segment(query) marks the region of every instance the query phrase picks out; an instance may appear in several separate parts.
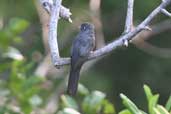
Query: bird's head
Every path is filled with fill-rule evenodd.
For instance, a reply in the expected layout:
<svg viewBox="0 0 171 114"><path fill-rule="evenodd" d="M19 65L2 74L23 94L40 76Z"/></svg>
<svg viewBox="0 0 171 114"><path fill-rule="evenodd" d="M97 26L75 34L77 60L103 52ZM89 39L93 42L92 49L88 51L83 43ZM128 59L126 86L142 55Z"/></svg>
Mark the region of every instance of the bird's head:
<svg viewBox="0 0 171 114"><path fill-rule="evenodd" d="M81 24L80 31L84 32L88 32L91 31L89 32L94 31L94 25L90 23L86 22L86 23Z"/></svg>

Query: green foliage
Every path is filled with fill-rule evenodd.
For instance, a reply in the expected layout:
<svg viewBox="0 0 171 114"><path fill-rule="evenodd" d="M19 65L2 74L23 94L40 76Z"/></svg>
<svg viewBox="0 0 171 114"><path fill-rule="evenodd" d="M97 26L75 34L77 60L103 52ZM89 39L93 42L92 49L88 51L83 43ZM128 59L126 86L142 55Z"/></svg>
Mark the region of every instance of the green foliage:
<svg viewBox="0 0 171 114"><path fill-rule="evenodd" d="M105 97L106 95L103 93L99 91L93 91L88 94L87 93L78 105L77 98L74 98L70 97L67 95L62 95L61 98L60 104L66 104L59 108L62 109L56 113L59 114L116 114L115 110L114 105L109 102ZM138 108L136 104L129 99L128 97L123 94L120 94L123 104L125 107L126 108L117 113L119 114L171 114L171 113L169 113L170 109L170 97L169 100L167 102L165 107L163 106L158 104L159 95L157 94L153 94L150 88L146 85L144 85L144 90L147 100L148 113ZM89 90L84 87L84 90ZM78 107L78 106L80 106L79 110ZM78 112L79 111L81 112Z"/></svg>
<svg viewBox="0 0 171 114"><path fill-rule="evenodd" d="M79 94L84 96L89 94L89 91L84 85L80 84L78 86L78 92Z"/></svg>
<svg viewBox="0 0 171 114"><path fill-rule="evenodd" d="M0 114L20 114L15 112L14 112L10 109L7 107L0 107Z"/></svg>
<svg viewBox="0 0 171 114"><path fill-rule="evenodd" d="M20 34L21 33L25 31L25 30L29 25L28 21L27 21L23 19L16 18L12 18L9 23L9 32L10 30L13 34L14 35Z"/></svg>
<svg viewBox="0 0 171 114"><path fill-rule="evenodd" d="M104 100L103 103L103 109L102 113L105 114L115 114L115 109L113 104L107 100Z"/></svg>
<svg viewBox="0 0 171 114"><path fill-rule="evenodd" d="M30 64L26 64L25 62L21 61L14 61L12 64L11 74L9 79L8 86L10 90L12 95L16 97L19 102L21 107L26 114L28 113L29 114L32 110L32 106L36 106L37 105L33 104L32 99L37 99L41 99L38 95L38 94L41 90L39 84L41 84L43 80L40 78L33 75L27 76L28 69L29 70L32 65ZM35 98L35 94L37 97ZM40 105L39 103L38 105Z"/></svg>
<svg viewBox="0 0 171 114"><path fill-rule="evenodd" d="M146 85L144 85L144 92L145 92L148 103L148 110L149 110L148 114L170 114L168 108L169 110L170 105L169 107L170 103L170 97L169 100L167 102L166 107L163 106L158 104L159 94L153 94L150 88ZM130 99L125 96L125 95L122 94L120 95L123 101L124 106L128 109L125 109L118 113L121 114L147 114L147 113L139 109Z"/></svg>
<svg viewBox="0 0 171 114"><path fill-rule="evenodd" d="M132 101L123 94L120 94L120 96L122 99L124 105L131 113L132 114L142 114L141 110L139 109L138 108Z"/></svg>
<svg viewBox="0 0 171 114"><path fill-rule="evenodd" d="M23 19L17 18L14 18L10 19L10 20L7 26L4 26L6 27L2 30L0 30L0 49L2 49L6 48L13 43L21 43L22 41L22 39L19 35L24 32L29 25L29 22Z"/></svg>
<svg viewBox="0 0 171 114"><path fill-rule="evenodd" d="M144 89L148 102L152 97L153 96L150 88L146 85L144 85Z"/></svg>
<svg viewBox="0 0 171 114"><path fill-rule="evenodd" d="M166 106L165 106L168 111L171 111L171 96L170 96L166 104Z"/></svg>
<svg viewBox="0 0 171 114"><path fill-rule="evenodd" d="M120 111L119 114L133 114L127 109Z"/></svg>
<svg viewBox="0 0 171 114"><path fill-rule="evenodd" d="M62 108L69 107L67 108L72 108L76 110L80 109L78 107L78 105L75 100L71 97L67 95L62 95L61 98L61 104Z"/></svg>
<svg viewBox="0 0 171 114"><path fill-rule="evenodd" d="M81 114L79 112L74 109L70 108L64 108L63 110L56 113L57 114Z"/></svg>
<svg viewBox="0 0 171 114"><path fill-rule="evenodd" d="M30 73L32 68L33 68L34 64L33 62L27 62L24 58L24 57L19 50L14 47L8 46L13 44L14 43L20 43L21 39L20 34L24 32L27 27L29 26L29 22L25 21L27 20L16 18L14 18L10 20L10 21L4 29L0 31L0 53L2 53L0 56L1 60L3 64L0 64L0 73L3 73L8 71L8 75L7 79L3 80L5 79L0 80L0 96L3 96L4 102L5 105L1 107L0 105L0 114L6 114L4 113L15 114L19 114L12 110L12 107L9 106L14 99L15 99L20 108L20 110L26 114L30 114L34 107L39 107L42 103L42 99L40 95L39 95L42 89L40 85L44 80L39 77L35 76L34 74Z"/></svg>
<svg viewBox="0 0 171 114"><path fill-rule="evenodd" d="M86 96L84 99L82 104L83 112L86 112L87 114L91 114L92 112L96 113L100 111L103 101L105 97L105 94L98 91L93 91L93 92Z"/></svg>
<svg viewBox="0 0 171 114"><path fill-rule="evenodd" d="M80 110L83 112L81 113L88 114L96 114L100 113L105 114L115 114L115 109L112 103L111 103L105 98L106 96L105 94L99 91L95 91L89 92L87 88L84 86L80 84L80 88L78 90L78 94L81 95L83 94L81 93L87 93L83 95L86 95L81 99L81 103L79 105L77 100L73 98L68 96L69 95L63 95L61 96L61 100L60 104L62 104L60 108L61 110L56 114L80 114L75 110ZM82 107L80 108L82 109L78 109L78 106ZM71 110L73 111L68 112L66 111Z"/></svg>
<svg viewBox="0 0 171 114"><path fill-rule="evenodd" d="M40 91L41 93L41 89L40 85L43 81L44 80L36 76L32 75L27 75L27 73L32 65L31 64L27 64L25 61L21 61L15 60L11 63L11 70L9 79L6 81L5 85L8 90L10 93L10 95L8 94L7 93L9 101L8 102L13 99L14 95L15 97L15 98L19 104L21 109L25 114L29 114L32 110L33 108L41 105L42 103L42 99L39 95Z"/></svg>

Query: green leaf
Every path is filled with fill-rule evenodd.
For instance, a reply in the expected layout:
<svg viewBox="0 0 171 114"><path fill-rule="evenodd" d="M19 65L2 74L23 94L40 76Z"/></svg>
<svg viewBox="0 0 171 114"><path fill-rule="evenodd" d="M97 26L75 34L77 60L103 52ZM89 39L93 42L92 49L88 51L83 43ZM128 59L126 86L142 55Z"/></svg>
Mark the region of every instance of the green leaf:
<svg viewBox="0 0 171 114"><path fill-rule="evenodd" d="M70 108L65 108L61 111L57 112L57 114L82 114L80 113L74 109Z"/></svg>
<svg viewBox="0 0 171 114"><path fill-rule="evenodd" d="M157 105L157 108L160 113L161 114L170 114L163 106L159 105Z"/></svg>
<svg viewBox="0 0 171 114"><path fill-rule="evenodd" d="M165 106L165 107L169 112L171 109L171 96L170 96Z"/></svg>
<svg viewBox="0 0 171 114"><path fill-rule="evenodd" d="M155 114L154 109L154 107L156 107L159 97L158 93L157 95L152 96L149 101L148 105L149 111L150 114Z"/></svg>
<svg viewBox="0 0 171 114"><path fill-rule="evenodd" d="M78 92L79 94L84 95L84 96L89 94L89 90L83 85L79 83L78 88Z"/></svg>
<svg viewBox="0 0 171 114"><path fill-rule="evenodd" d="M26 98L24 101L20 101L20 106L23 113L24 111L24 114L30 114L32 110L32 107L31 106L27 100Z"/></svg>
<svg viewBox="0 0 171 114"><path fill-rule="evenodd" d="M119 114L133 114L127 109L125 109L121 111L120 110Z"/></svg>
<svg viewBox="0 0 171 114"><path fill-rule="evenodd" d="M11 67L11 65L8 61L8 63L4 63L0 64L0 73L5 71L7 69Z"/></svg>
<svg viewBox="0 0 171 114"><path fill-rule="evenodd" d="M75 100L71 97L67 95L62 95L61 98L62 103L61 104L63 108L67 108L65 107L69 108L72 108L78 110L78 106Z"/></svg>
<svg viewBox="0 0 171 114"><path fill-rule="evenodd" d="M11 38L11 34L10 34L5 31L0 31L0 48L6 49L9 45L11 41L10 36Z"/></svg>
<svg viewBox="0 0 171 114"><path fill-rule="evenodd" d="M1 106L0 109L0 114L20 114L13 111L7 107L5 106Z"/></svg>
<svg viewBox="0 0 171 114"><path fill-rule="evenodd" d="M1 89L0 87L0 96L3 97L10 95L10 90L3 88L5 89Z"/></svg>
<svg viewBox="0 0 171 114"><path fill-rule="evenodd" d="M159 110L158 109L154 107L153 109L155 113L156 114L161 114Z"/></svg>
<svg viewBox="0 0 171 114"><path fill-rule="evenodd" d="M144 85L144 90L148 101L150 101L151 97L153 97L153 95L150 88L148 87L150 86Z"/></svg>
<svg viewBox="0 0 171 114"><path fill-rule="evenodd" d="M116 114L115 109L113 104L106 100L104 100L103 103L103 114L115 114L115 112Z"/></svg>
<svg viewBox="0 0 171 114"><path fill-rule="evenodd" d="M32 76L28 78L23 81L21 87L22 85L22 91L27 90L32 88L30 87L34 87L39 84L43 82L43 79L39 77L35 76Z"/></svg>
<svg viewBox="0 0 171 114"><path fill-rule="evenodd" d="M18 36L16 36L13 38L13 42L17 43L18 44L22 43L23 41L22 37Z"/></svg>
<svg viewBox="0 0 171 114"><path fill-rule="evenodd" d="M105 94L99 91L95 91L93 92L84 98L82 105L83 112L86 114L94 114L99 113L97 112L101 110L103 101L105 97Z"/></svg>
<svg viewBox="0 0 171 114"><path fill-rule="evenodd" d="M124 106L127 107L130 112L132 112L132 114L142 114L142 113L138 108L128 97L123 94L120 94L121 99L122 98Z"/></svg>
<svg viewBox="0 0 171 114"><path fill-rule="evenodd" d="M147 114L147 113L141 110L141 113L143 114Z"/></svg>
<svg viewBox="0 0 171 114"><path fill-rule="evenodd" d="M2 55L4 58L10 58L16 60L23 60L24 58L22 54L21 55L20 51L13 47L8 47L8 48L7 52Z"/></svg>
<svg viewBox="0 0 171 114"><path fill-rule="evenodd" d="M29 22L23 19L18 18L14 18L10 20L9 25L10 30L16 35L21 33L29 26Z"/></svg>
<svg viewBox="0 0 171 114"><path fill-rule="evenodd" d="M41 105L43 101L42 101L41 97L37 95L33 95L29 100L29 104L30 103L32 107L36 107Z"/></svg>

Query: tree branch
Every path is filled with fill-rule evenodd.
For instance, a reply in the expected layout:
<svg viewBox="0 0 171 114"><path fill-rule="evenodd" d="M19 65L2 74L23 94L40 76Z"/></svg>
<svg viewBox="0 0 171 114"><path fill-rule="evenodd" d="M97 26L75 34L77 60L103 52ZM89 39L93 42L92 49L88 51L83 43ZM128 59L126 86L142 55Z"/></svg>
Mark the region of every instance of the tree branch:
<svg viewBox="0 0 171 114"><path fill-rule="evenodd" d="M169 12L165 9L161 9L161 12L167 16L171 17L171 13Z"/></svg>
<svg viewBox="0 0 171 114"><path fill-rule="evenodd" d="M123 46L125 45L125 41L130 40L140 32L145 29L146 29L146 28L151 21L155 17L160 13L161 13L161 9L167 8L165 7L171 3L171 0L165 0L165 1L161 3L158 7L151 12L145 20L141 23L132 31L118 38L118 40L116 40L104 47L98 50L97 50L91 54L90 53L89 59L93 59L98 57L99 56L100 56L110 53L110 52L118 47Z"/></svg>
<svg viewBox="0 0 171 114"><path fill-rule="evenodd" d="M128 32L128 33L121 36L116 40L111 43L110 43L102 48L99 49L93 52L89 55L88 60L94 59L98 57L103 56L110 53L112 51L118 47L127 45L124 43L129 41L140 32L145 29L149 28L148 26L154 17L155 17L160 13L161 13L163 8L164 10L171 2L171 0L165 0L155 9L149 14L149 16L133 30ZM59 52L57 46L57 41L53 39L56 39L56 35L57 35L56 31L57 27L57 23L59 16L55 14L59 14L59 8L60 4L59 4L61 0L57 0L55 6L55 7L51 16L50 29L49 45L51 46L51 50L52 58L53 63L56 67L68 64L70 64L70 58L60 58L59 56Z"/></svg>
<svg viewBox="0 0 171 114"><path fill-rule="evenodd" d="M134 0L128 0L127 14L126 18L125 27L124 33L126 34L127 33L131 31L133 26L133 12Z"/></svg>
<svg viewBox="0 0 171 114"><path fill-rule="evenodd" d="M57 36L57 31L59 16L59 14L61 3L62 0L56 0L54 4L52 6L51 15L49 27L49 43L51 54L53 64L54 63L57 61L55 60L60 58L58 45Z"/></svg>

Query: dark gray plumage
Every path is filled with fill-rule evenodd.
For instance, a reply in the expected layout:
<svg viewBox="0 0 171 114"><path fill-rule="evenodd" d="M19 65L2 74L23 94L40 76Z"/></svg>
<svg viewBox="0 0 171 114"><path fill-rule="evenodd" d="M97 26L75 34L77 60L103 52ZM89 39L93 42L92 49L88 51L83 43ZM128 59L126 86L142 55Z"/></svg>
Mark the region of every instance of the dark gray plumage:
<svg viewBox="0 0 171 114"><path fill-rule="evenodd" d="M72 45L71 54L71 64L69 80L68 85L67 93L70 95L75 95L77 91L78 86L79 74L82 66L86 61L87 57L94 48L95 46L95 37L94 26L92 24L88 23L83 23L80 28L80 31L74 40Z"/></svg>

